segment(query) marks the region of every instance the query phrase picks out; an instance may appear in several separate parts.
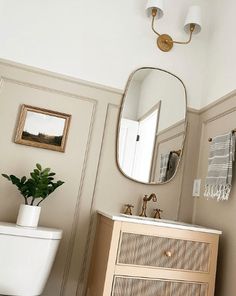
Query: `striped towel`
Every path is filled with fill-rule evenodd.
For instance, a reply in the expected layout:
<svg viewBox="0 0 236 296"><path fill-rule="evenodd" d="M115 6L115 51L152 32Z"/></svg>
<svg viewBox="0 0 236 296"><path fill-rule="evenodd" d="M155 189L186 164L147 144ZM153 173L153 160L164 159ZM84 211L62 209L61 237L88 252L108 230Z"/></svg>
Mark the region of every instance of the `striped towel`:
<svg viewBox="0 0 236 296"><path fill-rule="evenodd" d="M179 161L180 157L179 156L175 151L171 151L169 156L169 160L167 168L166 177L166 181L171 179L174 175L176 171Z"/></svg>
<svg viewBox="0 0 236 296"><path fill-rule="evenodd" d="M210 147L208 162L208 173L205 184L205 188L204 197L210 197L214 198L218 200L228 200L230 194L231 188L232 179L233 163L235 155L235 136L233 132L228 133L213 138Z"/></svg>
<svg viewBox="0 0 236 296"><path fill-rule="evenodd" d="M161 183L166 181L167 173L168 165L169 161L170 153L165 153L167 154L161 154L160 165L160 171L159 182L161 182Z"/></svg>

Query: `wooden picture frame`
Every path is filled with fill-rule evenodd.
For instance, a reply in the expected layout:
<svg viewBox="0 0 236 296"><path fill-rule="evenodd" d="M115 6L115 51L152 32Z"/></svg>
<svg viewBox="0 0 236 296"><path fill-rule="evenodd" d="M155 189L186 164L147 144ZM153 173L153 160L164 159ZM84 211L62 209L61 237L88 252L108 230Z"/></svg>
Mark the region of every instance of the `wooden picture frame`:
<svg viewBox="0 0 236 296"><path fill-rule="evenodd" d="M65 148L71 119L71 115L37 107L32 106L23 104L21 107L20 114L16 131L15 143L46 149L48 149L60 152L65 152Z"/></svg>

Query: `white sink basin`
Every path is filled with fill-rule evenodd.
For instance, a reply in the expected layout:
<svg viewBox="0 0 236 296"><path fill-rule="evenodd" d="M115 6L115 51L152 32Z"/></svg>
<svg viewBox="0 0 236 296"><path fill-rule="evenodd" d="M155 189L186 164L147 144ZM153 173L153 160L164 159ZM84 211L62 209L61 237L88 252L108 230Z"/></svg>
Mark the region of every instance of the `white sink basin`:
<svg viewBox="0 0 236 296"><path fill-rule="evenodd" d="M186 223L178 221L171 220L165 219L161 219L148 217L144 217L133 215L120 214L120 216L125 217L131 219L135 219L154 222L165 223L176 225L188 226L192 226L200 228L202 228L202 226L191 224Z"/></svg>
<svg viewBox="0 0 236 296"><path fill-rule="evenodd" d="M121 216L126 217L132 219L136 219L149 221L153 221L167 223L176 224L180 225L184 224L188 225L188 224L172 220L162 219L148 217L144 217L133 215L120 214Z"/></svg>
<svg viewBox="0 0 236 296"><path fill-rule="evenodd" d="M218 230L207 228L206 227L182 222L164 219L159 219L146 217L142 217L134 215L118 214L113 214L101 211L98 211L99 214L103 216L113 220L113 221L117 221L126 222L130 221L130 223L137 223L156 226L167 227L177 229L184 229L194 231L198 231L217 234L222 234L222 232Z"/></svg>

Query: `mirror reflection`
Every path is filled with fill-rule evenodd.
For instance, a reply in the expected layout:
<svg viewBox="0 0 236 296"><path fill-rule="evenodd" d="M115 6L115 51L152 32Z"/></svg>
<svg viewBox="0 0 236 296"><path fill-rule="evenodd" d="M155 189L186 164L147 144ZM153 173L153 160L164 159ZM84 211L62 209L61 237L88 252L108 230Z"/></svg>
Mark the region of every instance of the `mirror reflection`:
<svg viewBox="0 0 236 296"><path fill-rule="evenodd" d="M129 79L123 99L119 121L118 131L117 152L117 160L119 168L124 175L134 180L144 183L149 183L153 184L160 183L164 183L172 179L176 173L182 154L186 125L186 93L185 88L181 80L174 75L166 71L154 68L141 68L134 72Z"/></svg>

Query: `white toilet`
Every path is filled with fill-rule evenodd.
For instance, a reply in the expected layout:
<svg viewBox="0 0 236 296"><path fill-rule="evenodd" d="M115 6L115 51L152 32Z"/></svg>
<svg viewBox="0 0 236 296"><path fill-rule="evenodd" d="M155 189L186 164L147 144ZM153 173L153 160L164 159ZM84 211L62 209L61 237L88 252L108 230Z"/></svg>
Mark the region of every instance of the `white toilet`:
<svg viewBox="0 0 236 296"><path fill-rule="evenodd" d="M0 295L23 296L38 296L42 293L49 275L58 247L63 231L54 229L40 227L36 228L27 228L8 223L0 222Z"/></svg>

